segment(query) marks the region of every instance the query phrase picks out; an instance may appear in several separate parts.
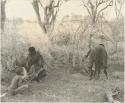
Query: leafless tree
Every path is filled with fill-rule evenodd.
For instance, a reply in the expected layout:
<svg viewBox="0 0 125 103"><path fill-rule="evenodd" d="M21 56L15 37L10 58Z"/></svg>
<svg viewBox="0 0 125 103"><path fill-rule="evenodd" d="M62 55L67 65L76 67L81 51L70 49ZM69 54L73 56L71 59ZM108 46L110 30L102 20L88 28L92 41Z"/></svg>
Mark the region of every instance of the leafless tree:
<svg viewBox="0 0 125 103"><path fill-rule="evenodd" d="M87 0L85 3L85 0L82 0L83 4L87 11L90 17L91 17L92 23L93 25L96 21L97 22L98 19L102 12L108 8L109 7L113 5L113 0Z"/></svg>
<svg viewBox="0 0 125 103"><path fill-rule="evenodd" d="M121 10L123 6L125 3L125 1L123 0L116 0L114 1L115 5L115 13L117 18L119 18L119 16L123 16L121 14Z"/></svg>
<svg viewBox="0 0 125 103"><path fill-rule="evenodd" d="M5 8L6 0L1 0L1 30L4 31L4 27L6 16Z"/></svg>
<svg viewBox="0 0 125 103"><path fill-rule="evenodd" d="M55 21L57 16L58 10L59 12L59 7L61 3L61 0L58 0L56 4L55 5L55 1L54 0L50 0L49 4L44 7L42 3L42 1L38 0L33 0L32 4L37 16L39 24L45 34L47 34L49 32L53 30ZM40 8L42 8L44 12L44 19L42 22L41 17Z"/></svg>

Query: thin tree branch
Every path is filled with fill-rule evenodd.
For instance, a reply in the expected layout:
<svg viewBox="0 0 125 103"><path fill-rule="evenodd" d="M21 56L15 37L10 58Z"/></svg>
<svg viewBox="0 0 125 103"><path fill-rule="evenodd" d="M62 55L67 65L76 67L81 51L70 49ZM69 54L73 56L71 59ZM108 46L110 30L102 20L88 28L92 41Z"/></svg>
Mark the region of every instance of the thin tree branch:
<svg viewBox="0 0 125 103"><path fill-rule="evenodd" d="M116 0L115 1L115 8L116 18L118 14L117 9L118 9L117 6Z"/></svg>
<svg viewBox="0 0 125 103"><path fill-rule="evenodd" d="M113 0L111 0L105 7L98 11L97 16L98 17L102 11L103 11L108 8L108 7L113 5Z"/></svg>
<svg viewBox="0 0 125 103"><path fill-rule="evenodd" d="M56 4L54 7L54 8L59 7L59 5L61 1L62 0L58 0L57 6Z"/></svg>
<svg viewBox="0 0 125 103"><path fill-rule="evenodd" d="M109 2L111 0L106 0L108 1L104 0L100 0L98 3L97 0L96 1L96 8L97 8L102 4Z"/></svg>
<svg viewBox="0 0 125 103"><path fill-rule="evenodd" d="M40 0L39 1L39 2L42 8L44 9L44 7L41 2Z"/></svg>
<svg viewBox="0 0 125 103"><path fill-rule="evenodd" d="M94 7L95 7L90 0L89 1L88 3L90 4L92 11Z"/></svg>
<svg viewBox="0 0 125 103"><path fill-rule="evenodd" d="M41 21L41 17L39 12L39 8L38 1L36 0L37 1L34 0L32 3L34 9L38 19L38 22L44 33L47 33L45 26L45 24Z"/></svg>
<svg viewBox="0 0 125 103"><path fill-rule="evenodd" d="M92 14L87 6L83 0L82 1L84 6L88 12L91 17L92 15Z"/></svg>
<svg viewBox="0 0 125 103"><path fill-rule="evenodd" d="M124 6L124 1L122 2L118 2L118 3L117 5L117 1L115 0L115 10L116 16L118 19L120 14L123 4ZM119 3L119 7L118 9L118 5Z"/></svg>

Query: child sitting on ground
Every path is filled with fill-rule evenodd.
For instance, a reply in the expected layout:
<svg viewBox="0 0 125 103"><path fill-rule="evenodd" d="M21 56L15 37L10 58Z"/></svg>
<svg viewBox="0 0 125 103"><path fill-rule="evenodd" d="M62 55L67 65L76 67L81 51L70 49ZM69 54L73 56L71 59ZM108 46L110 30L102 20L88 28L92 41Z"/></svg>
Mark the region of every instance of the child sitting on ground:
<svg viewBox="0 0 125 103"><path fill-rule="evenodd" d="M12 95L17 95L15 94L21 93L26 89L28 88L28 84L23 84L24 79L25 81L26 76L25 72L25 68L21 67L17 67L16 70L16 74L13 79L12 78L11 84L8 88L7 90L9 94L10 93Z"/></svg>

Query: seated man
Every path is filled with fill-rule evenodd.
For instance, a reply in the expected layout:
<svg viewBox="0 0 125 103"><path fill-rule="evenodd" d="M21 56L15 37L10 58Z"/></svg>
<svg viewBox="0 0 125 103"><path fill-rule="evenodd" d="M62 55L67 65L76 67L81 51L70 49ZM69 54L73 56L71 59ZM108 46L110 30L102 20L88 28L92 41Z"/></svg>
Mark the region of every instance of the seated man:
<svg viewBox="0 0 125 103"><path fill-rule="evenodd" d="M40 55L40 53L36 51L34 47L30 47L29 50L29 54L27 58L27 63L26 64L27 70L29 77L30 80L35 80L39 82L39 80L46 76L46 72L43 68L45 63L43 59L42 55Z"/></svg>
<svg viewBox="0 0 125 103"><path fill-rule="evenodd" d="M23 84L25 77L26 76L24 72L24 68L22 67L17 67L15 73L16 71L16 74L12 80L10 86L8 87L7 92L11 94L12 95L16 95L17 93L21 93L26 89L28 88L28 84Z"/></svg>

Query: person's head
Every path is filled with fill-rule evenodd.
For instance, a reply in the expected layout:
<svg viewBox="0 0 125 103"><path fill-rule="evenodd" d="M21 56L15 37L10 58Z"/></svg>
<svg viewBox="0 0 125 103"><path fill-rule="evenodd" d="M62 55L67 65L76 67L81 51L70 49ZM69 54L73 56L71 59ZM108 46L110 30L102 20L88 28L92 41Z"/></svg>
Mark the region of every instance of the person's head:
<svg viewBox="0 0 125 103"><path fill-rule="evenodd" d="M28 50L30 55L34 55L36 52L35 48L34 47L30 47L29 50Z"/></svg>
<svg viewBox="0 0 125 103"><path fill-rule="evenodd" d="M100 45L104 47L105 47L104 44L98 44Z"/></svg>
<svg viewBox="0 0 125 103"><path fill-rule="evenodd" d="M23 68L21 67L17 67L15 73L18 75L22 76L23 74Z"/></svg>

